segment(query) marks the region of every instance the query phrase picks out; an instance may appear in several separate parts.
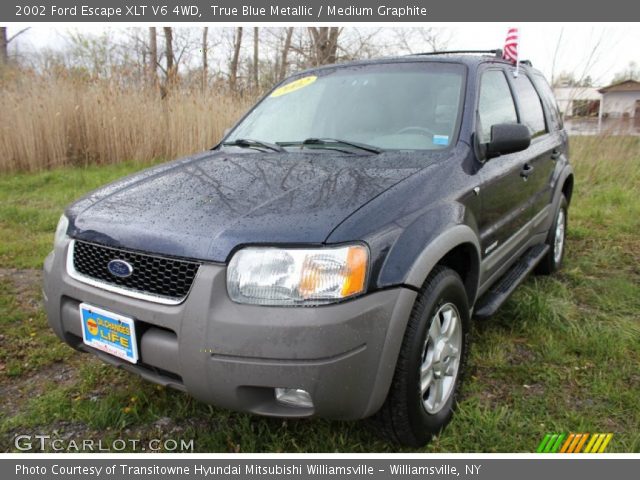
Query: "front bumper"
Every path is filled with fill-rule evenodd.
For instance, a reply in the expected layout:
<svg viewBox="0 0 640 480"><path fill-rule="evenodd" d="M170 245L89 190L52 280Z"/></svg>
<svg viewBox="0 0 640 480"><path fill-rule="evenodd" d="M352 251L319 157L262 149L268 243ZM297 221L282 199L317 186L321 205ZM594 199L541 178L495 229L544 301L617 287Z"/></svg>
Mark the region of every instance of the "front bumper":
<svg viewBox="0 0 640 480"><path fill-rule="evenodd" d="M407 321L416 296L414 291L403 288L384 290L338 304L314 307L271 307L236 304L229 299L226 289L226 269L223 265L203 264L185 301L179 305L164 305L111 293L70 278L65 267L69 241L65 241L46 258L44 271L45 306L49 324L59 337L76 349L94 353L106 362L136 373L149 380L185 391L202 401L231 409L273 416L292 417L317 416L340 419L356 419L371 415L380 408L388 392ZM140 359L135 365L83 345L79 306L82 301L135 319ZM274 391L277 387L303 389L310 393L314 406L309 408L287 406L276 401Z"/></svg>

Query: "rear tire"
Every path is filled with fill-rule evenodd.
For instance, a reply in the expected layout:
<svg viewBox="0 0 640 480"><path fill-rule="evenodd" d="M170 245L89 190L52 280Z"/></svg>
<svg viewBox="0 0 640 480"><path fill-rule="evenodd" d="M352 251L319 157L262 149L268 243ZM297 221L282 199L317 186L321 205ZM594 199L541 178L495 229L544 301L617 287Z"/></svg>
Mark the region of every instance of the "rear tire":
<svg viewBox="0 0 640 480"><path fill-rule="evenodd" d="M563 194L560 199L560 203L547 237L546 244L550 247L548 252L538 265L536 269L536 274L547 275L553 274L561 268L566 248L567 214L568 202Z"/></svg>
<svg viewBox="0 0 640 480"><path fill-rule="evenodd" d="M451 269L437 266L428 277L414 305L403 340L392 383L385 403L374 419L386 437L404 446L417 447L425 445L449 423L456 405L466 362L469 338L469 306L465 288L458 274Z"/></svg>

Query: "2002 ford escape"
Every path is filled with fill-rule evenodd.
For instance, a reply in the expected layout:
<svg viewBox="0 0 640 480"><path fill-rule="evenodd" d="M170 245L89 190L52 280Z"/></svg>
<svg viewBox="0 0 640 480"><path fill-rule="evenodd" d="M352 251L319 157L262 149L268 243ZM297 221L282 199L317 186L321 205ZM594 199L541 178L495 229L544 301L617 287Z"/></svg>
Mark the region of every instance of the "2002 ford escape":
<svg viewBox="0 0 640 480"><path fill-rule="evenodd" d="M531 270L552 273L562 262L573 175L567 159L567 138L552 94L541 73L524 64L516 76L513 66L494 55L437 54L353 63L314 69L289 78L264 97L213 150L138 173L93 192L69 207L58 224L54 250L46 259L44 287L49 324L64 342L152 381L180 389L207 403L263 415L355 419L375 415L390 437L406 445L421 445L445 426L452 416L467 356L470 318L490 316Z"/></svg>

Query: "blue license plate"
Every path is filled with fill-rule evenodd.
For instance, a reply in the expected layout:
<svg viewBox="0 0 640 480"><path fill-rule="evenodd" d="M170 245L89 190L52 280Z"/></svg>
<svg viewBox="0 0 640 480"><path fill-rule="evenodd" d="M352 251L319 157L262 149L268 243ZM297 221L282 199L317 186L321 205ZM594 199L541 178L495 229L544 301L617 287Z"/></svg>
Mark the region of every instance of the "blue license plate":
<svg viewBox="0 0 640 480"><path fill-rule="evenodd" d="M82 324L83 338L84 343L92 347L135 364L138 359L138 355L134 322L132 318L127 317L87 304L83 303L79 305Z"/></svg>

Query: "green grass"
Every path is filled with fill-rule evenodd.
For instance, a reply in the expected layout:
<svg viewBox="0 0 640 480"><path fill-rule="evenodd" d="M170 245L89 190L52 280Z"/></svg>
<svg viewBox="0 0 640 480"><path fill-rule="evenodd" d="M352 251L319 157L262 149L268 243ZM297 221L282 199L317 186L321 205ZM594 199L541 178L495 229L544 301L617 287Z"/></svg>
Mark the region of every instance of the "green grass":
<svg viewBox="0 0 640 480"><path fill-rule="evenodd" d="M81 168L63 168L31 174L0 175L0 268L40 268L45 257L51 248L52 236L59 218L67 205L84 194L100 186L150 165L133 162L124 162L119 164Z"/></svg>
<svg viewBox="0 0 640 480"><path fill-rule="evenodd" d="M553 277L532 277L523 284L495 317L474 324L472 348L463 399L450 427L423 450L429 452L532 452L547 432L614 432L608 452L640 452L640 239L640 139L613 138L579 138L572 141L572 160L577 174L571 209L567 254L563 270ZM119 438L149 439L154 438L194 439L196 451L249 452L383 452L404 451L380 439L364 422L296 421L264 418L222 410L199 402L185 394L156 386L69 349L54 337L37 302L39 284L15 279L16 269L38 269L50 247L53 231L61 210L70 200L101 184L142 167L133 163L115 166L57 170L49 172L7 176L0 179L0 267L10 272L0 279L0 389L6 399L0 410L0 450L11 450L13 435L26 432L108 440Z"/></svg>

